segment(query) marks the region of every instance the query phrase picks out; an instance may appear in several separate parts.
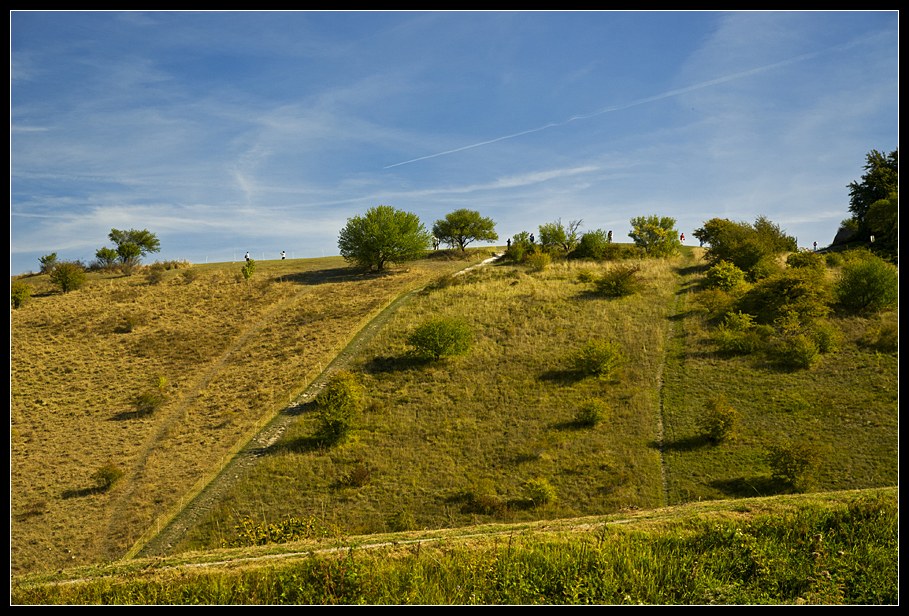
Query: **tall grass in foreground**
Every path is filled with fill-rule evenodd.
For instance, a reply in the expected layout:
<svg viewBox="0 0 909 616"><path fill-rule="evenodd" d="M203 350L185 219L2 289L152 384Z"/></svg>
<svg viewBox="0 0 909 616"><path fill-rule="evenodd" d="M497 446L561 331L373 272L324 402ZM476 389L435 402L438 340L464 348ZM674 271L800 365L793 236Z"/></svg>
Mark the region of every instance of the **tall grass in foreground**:
<svg viewBox="0 0 909 616"><path fill-rule="evenodd" d="M613 604L678 605L717 604L898 605L898 508L896 488L885 491L844 495L834 503L808 501L774 507L772 499L760 505L744 501L726 514L682 514L661 524L595 525L588 530L551 534L512 534L460 542L417 543L305 556L291 563L274 559L230 569L187 567L62 584L14 585L11 604L247 604L547 605Z"/></svg>

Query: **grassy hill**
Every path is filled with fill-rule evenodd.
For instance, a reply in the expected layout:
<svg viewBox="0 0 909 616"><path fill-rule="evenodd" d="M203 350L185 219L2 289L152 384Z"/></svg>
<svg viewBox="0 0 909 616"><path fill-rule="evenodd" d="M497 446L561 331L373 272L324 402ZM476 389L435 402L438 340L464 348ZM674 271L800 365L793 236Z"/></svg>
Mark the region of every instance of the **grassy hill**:
<svg viewBox="0 0 909 616"><path fill-rule="evenodd" d="M768 446L794 441L808 444L821 461L808 491L854 490L898 485L898 354L872 343L897 315L833 318L842 344L810 370L782 370L755 356L720 356L712 344L710 319L699 294L703 265L695 248L681 258L638 263L644 283L639 293L615 300L597 296L590 282L615 263L558 262L540 271L498 263L452 278L450 274L490 255L479 250L466 261L443 258L421 260L381 276L359 274L336 259L260 262L252 281L241 280L238 264L216 264L166 272L163 278L97 276L85 289L65 294L53 293L40 277L27 279L40 288L29 304L11 312L11 565L15 575L109 561L147 549L153 538L273 417L284 417L283 430L230 485L175 545L156 546L161 555L242 544L253 530L300 520L312 539L623 514L688 503L788 493L794 488L772 478L766 459ZM380 327L346 351L343 368L358 376L366 392L366 405L347 440L329 446L317 439L314 406L304 394L360 330L399 295L425 288L385 314ZM462 319L475 334L471 351L462 357L426 364L408 355L407 335L416 325L438 316ZM616 343L624 355L620 368L606 379L582 376L571 368L570 356L591 339ZM697 419L718 395L731 402L739 419L732 437L716 445L700 438ZM604 421L591 426L578 422L578 411L593 400L606 409ZM151 391L163 394L163 404L152 413L137 413L136 395ZM98 489L96 471L108 466L124 473L109 491Z"/></svg>

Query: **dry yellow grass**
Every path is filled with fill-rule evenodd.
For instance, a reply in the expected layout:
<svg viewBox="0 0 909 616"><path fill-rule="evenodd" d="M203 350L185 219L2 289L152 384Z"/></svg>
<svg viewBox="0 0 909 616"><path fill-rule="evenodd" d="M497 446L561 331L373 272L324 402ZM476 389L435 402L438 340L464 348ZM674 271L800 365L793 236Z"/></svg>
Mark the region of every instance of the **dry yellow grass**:
<svg viewBox="0 0 909 616"><path fill-rule="evenodd" d="M91 274L86 288L65 294L52 292L44 276L25 280L36 288L35 297L21 309L11 311L11 568L13 573L48 570L118 558L165 511L174 508L196 483L211 475L257 428L290 403L364 324L398 295L465 266L466 261L424 260L395 269L387 275L363 275L349 269L339 257L259 263L249 283L239 276L240 264L216 264L193 267L198 274L193 281L180 270L167 271L162 282L151 285L141 273L127 278ZM168 401L152 415L135 417L132 397L163 382ZM109 462L125 473L108 492L96 491L92 473Z"/></svg>

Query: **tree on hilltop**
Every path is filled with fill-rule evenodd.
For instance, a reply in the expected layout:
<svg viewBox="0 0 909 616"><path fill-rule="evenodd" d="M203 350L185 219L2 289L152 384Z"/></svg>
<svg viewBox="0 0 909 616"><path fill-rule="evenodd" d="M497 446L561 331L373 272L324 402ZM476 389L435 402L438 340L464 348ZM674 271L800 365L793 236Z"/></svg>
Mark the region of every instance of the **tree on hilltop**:
<svg viewBox="0 0 909 616"><path fill-rule="evenodd" d="M441 241L453 246L457 245L462 252L466 250L466 245L474 241L498 241L498 236L495 230L495 222L490 218L481 216L479 212L467 209L458 209L446 215L444 219L436 221L433 227L433 235Z"/></svg>
<svg viewBox="0 0 909 616"><path fill-rule="evenodd" d="M431 246L431 237L417 215L396 209L387 205L379 205L369 210L363 215L349 218L345 227L341 230L338 243L341 256L351 263L377 271L382 271L388 263L398 263L418 258Z"/></svg>

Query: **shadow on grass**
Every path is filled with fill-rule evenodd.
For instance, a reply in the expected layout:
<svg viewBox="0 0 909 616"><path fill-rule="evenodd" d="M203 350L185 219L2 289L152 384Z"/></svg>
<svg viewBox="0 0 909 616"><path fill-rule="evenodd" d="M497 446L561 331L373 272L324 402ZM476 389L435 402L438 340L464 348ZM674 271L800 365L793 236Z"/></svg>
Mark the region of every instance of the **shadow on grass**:
<svg viewBox="0 0 909 616"><path fill-rule="evenodd" d="M491 494L478 494L470 492L460 492L445 499L446 503L458 506L461 513L466 514L489 515L507 516L510 511L529 510L535 508L535 503L529 498L517 498L507 499Z"/></svg>
<svg viewBox="0 0 909 616"><path fill-rule="evenodd" d="M146 411L124 411L114 415L110 417L110 421L125 421L129 420L140 419L149 416L153 413Z"/></svg>
<svg viewBox="0 0 909 616"><path fill-rule="evenodd" d="M573 385L585 379L588 375L581 371L568 369L553 369L542 373L539 378L543 381L565 385Z"/></svg>
<svg viewBox="0 0 909 616"><path fill-rule="evenodd" d="M101 494L107 491L108 488L96 486L87 488L68 490L64 491L61 495L63 499L81 498L97 494Z"/></svg>
<svg viewBox="0 0 909 616"><path fill-rule="evenodd" d="M316 285L347 282L378 278L395 275L396 272L392 269L376 272L354 267L337 267L310 271L279 275L280 280L306 285Z"/></svg>
<svg viewBox="0 0 909 616"><path fill-rule="evenodd" d="M742 498L758 496L766 496L799 493L790 483L764 476L747 478L742 477L724 480L715 480L708 484L730 497L737 498Z"/></svg>
<svg viewBox="0 0 909 616"><path fill-rule="evenodd" d="M434 360L415 356L405 355L401 356L383 356L376 357L366 363L365 370L370 373L375 374L391 373L423 368L434 362Z"/></svg>
<svg viewBox="0 0 909 616"><path fill-rule="evenodd" d="M695 435L674 440L659 442L653 441L649 443L650 448L661 449L665 451L675 451L684 452L706 447L712 447L719 444L702 435Z"/></svg>

